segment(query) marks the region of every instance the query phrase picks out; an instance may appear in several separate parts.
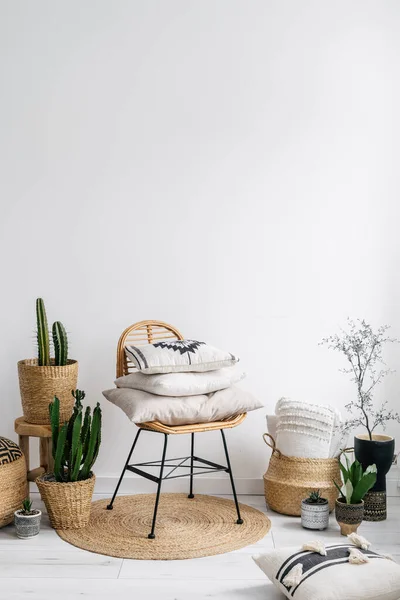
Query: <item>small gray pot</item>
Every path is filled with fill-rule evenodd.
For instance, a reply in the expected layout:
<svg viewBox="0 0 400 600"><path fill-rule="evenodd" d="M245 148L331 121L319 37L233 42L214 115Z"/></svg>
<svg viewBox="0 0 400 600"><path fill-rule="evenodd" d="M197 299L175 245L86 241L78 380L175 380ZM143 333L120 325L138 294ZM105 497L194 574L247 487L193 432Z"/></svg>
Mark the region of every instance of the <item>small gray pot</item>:
<svg viewBox="0 0 400 600"><path fill-rule="evenodd" d="M301 505L301 524L305 529L319 530L323 530L327 528L329 524L329 504L327 499L324 499L324 503L308 503L306 500L302 500Z"/></svg>
<svg viewBox="0 0 400 600"><path fill-rule="evenodd" d="M14 512L14 522L15 524L17 537L23 539L29 539L36 536L39 533L40 529L41 516L42 514L40 510L33 510L34 514L30 515L24 515L22 510L20 509Z"/></svg>

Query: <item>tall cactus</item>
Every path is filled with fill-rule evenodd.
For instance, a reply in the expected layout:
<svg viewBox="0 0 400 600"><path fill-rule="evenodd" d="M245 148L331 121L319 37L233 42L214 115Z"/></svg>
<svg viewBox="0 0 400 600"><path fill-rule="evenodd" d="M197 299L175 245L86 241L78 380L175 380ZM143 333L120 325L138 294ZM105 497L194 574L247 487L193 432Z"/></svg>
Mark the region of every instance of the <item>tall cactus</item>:
<svg viewBox="0 0 400 600"><path fill-rule="evenodd" d="M90 406L86 408L84 418L82 414L83 410L82 401L86 394L80 390L71 392L75 399L74 411L69 421L59 426L59 401L57 396L49 406L50 418L52 432L54 466L54 474L57 482L69 482L88 479L97 457L101 441L101 410L98 402L94 409L92 418Z"/></svg>
<svg viewBox="0 0 400 600"><path fill-rule="evenodd" d="M38 352L38 366L45 366L50 365L50 351L49 336L47 318L43 298L37 298L36 303L37 330Z"/></svg>
<svg viewBox="0 0 400 600"><path fill-rule="evenodd" d="M60 366L64 366L67 364L68 352L68 341L66 331L62 323L58 321L53 323L52 330L52 334L55 353L55 365Z"/></svg>

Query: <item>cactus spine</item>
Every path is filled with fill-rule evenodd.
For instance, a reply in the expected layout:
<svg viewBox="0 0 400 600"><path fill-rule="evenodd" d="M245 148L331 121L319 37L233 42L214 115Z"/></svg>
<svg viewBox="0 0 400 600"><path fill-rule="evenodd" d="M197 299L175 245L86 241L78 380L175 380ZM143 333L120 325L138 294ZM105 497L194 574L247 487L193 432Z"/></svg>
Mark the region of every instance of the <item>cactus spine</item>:
<svg viewBox="0 0 400 600"><path fill-rule="evenodd" d="M52 334L55 353L55 365L60 366L64 366L67 364L68 352L68 341L66 332L64 327L62 323L58 321L53 323L52 330Z"/></svg>
<svg viewBox="0 0 400 600"><path fill-rule="evenodd" d="M50 365L50 353L49 336L47 319L46 312L43 299L39 298L36 301L37 332L38 350L38 366L45 366Z"/></svg>
<svg viewBox="0 0 400 600"><path fill-rule="evenodd" d="M60 426L59 421L59 400L56 396L49 406L50 420L52 431L52 449L54 461L54 474L57 482L70 482L88 479L97 457L101 441L101 410L98 402L91 417L91 408L87 407L82 417L83 408L82 401L86 395L83 391L77 390L71 394L75 397L74 411L69 421Z"/></svg>

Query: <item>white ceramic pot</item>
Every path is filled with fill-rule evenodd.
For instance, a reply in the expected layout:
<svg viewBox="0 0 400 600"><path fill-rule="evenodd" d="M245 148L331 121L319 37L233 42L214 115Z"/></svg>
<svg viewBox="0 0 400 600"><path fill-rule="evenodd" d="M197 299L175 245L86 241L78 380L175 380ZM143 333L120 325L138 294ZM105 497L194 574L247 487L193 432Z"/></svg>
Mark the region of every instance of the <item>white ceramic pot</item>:
<svg viewBox="0 0 400 600"><path fill-rule="evenodd" d="M327 528L329 524L329 504L327 500L323 503L308 503L307 500L302 500L301 505L301 523L304 528L315 530L323 530Z"/></svg>
<svg viewBox="0 0 400 600"><path fill-rule="evenodd" d="M22 510L20 509L14 512L14 522L15 524L17 537L23 539L27 539L31 538L35 536L39 533L40 529L40 523L42 514L40 510L33 510L34 514L30 515L24 515Z"/></svg>

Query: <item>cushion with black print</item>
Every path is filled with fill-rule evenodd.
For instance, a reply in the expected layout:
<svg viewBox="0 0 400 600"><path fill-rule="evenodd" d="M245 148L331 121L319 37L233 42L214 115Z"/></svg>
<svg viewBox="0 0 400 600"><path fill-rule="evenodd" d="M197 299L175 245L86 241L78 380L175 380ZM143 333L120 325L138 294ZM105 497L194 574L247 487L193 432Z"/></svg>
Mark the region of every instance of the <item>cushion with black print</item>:
<svg viewBox="0 0 400 600"><path fill-rule="evenodd" d="M230 353L213 347L205 343L194 340L175 340L173 341L163 341L138 347L131 345L126 347L125 350L127 357L134 365L139 370L143 373L148 374L180 372L185 372L190 371L195 372L210 371L233 365L238 362L239 359Z"/></svg>
<svg viewBox="0 0 400 600"><path fill-rule="evenodd" d="M316 552L301 550L297 547L280 549L264 554L252 557L256 563L278 589L288 598L296 600L400 600L400 566L388 557L369 550L365 550L348 543L325 545L326 556ZM351 554L356 556L358 564L348 562Z"/></svg>

